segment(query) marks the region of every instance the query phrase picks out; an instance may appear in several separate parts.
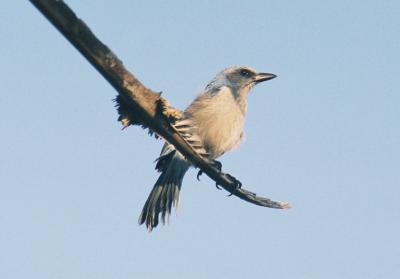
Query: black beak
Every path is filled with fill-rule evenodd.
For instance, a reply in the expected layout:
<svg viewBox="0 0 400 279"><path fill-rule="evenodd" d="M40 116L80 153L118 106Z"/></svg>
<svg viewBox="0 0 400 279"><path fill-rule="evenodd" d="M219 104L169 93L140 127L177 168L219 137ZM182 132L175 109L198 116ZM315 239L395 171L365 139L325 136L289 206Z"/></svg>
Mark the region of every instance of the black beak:
<svg viewBox="0 0 400 279"><path fill-rule="evenodd" d="M258 83L269 80L276 78L277 76L273 74L267 73L258 73L255 77L254 83Z"/></svg>

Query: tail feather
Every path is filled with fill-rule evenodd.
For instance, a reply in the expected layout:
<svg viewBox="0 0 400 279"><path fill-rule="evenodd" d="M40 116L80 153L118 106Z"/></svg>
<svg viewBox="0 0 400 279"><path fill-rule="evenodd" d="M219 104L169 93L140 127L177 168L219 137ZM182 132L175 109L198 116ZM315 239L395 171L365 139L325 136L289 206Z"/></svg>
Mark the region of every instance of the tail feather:
<svg viewBox="0 0 400 279"><path fill-rule="evenodd" d="M184 176L189 167L188 162L182 158L177 157L178 154L172 158L168 164L163 170L160 176L156 182L144 206L141 214L139 218L139 224L146 223L147 229L150 231L159 224L159 215L161 215L161 220L164 225L165 221L171 213L173 206L178 207L179 195L183 179Z"/></svg>

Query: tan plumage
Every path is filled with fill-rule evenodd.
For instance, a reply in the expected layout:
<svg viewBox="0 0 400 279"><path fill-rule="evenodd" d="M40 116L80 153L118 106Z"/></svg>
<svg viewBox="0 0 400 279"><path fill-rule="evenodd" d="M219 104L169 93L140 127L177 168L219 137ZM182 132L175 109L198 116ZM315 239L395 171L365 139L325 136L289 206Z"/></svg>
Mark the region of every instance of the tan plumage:
<svg viewBox="0 0 400 279"><path fill-rule="evenodd" d="M234 66L221 71L206 87L204 92L198 96L184 112L182 119L173 125L192 146L198 153L211 160L215 159L238 145L242 137L247 104L247 94L254 85L260 82L274 78L275 74L257 73L255 69L248 67ZM156 168L161 174L154 186L144 206L139 219L140 224L146 223L149 232L159 224L159 213L164 224L165 219L171 212L173 206L177 206L183 178L191 164L170 144L166 142L157 161Z"/></svg>

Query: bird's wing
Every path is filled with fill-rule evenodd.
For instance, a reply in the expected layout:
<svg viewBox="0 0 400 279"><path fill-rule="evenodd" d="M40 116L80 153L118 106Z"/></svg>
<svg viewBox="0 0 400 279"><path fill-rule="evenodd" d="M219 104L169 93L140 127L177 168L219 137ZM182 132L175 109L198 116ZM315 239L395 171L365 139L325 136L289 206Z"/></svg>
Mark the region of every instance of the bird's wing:
<svg viewBox="0 0 400 279"><path fill-rule="evenodd" d="M194 124L192 120L186 118L181 120L177 121L173 126L176 130L183 138L193 149L198 154L203 157L207 158L208 154L203 145L203 143L201 139L197 133L197 128L195 124Z"/></svg>
<svg viewBox="0 0 400 279"><path fill-rule="evenodd" d="M192 147L194 151L202 157L207 159L209 155L203 146L203 144L200 138L196 133L197 129L193 122L189 119L182 119L177 121L172 125L176 130L188 144ZM160 155L156 160L157 164L156 165L156 169L161 172L163 172L170 161L173 157L176 152L177 152L174 146L170 143L166 142L163 147ZM177 153L184 158L179 152Z"/></svg>
<svg viewBox="0 0 400 279"><path fill-rule="evenodd" d="M207 159L209 154L208 153L204 147L201 139L197 133L198 130L196 126L192 120L187 118L183 118L183 119L176 122L173 126L176 130L183 138L193 149L195 152L204 158Z"/></svg>

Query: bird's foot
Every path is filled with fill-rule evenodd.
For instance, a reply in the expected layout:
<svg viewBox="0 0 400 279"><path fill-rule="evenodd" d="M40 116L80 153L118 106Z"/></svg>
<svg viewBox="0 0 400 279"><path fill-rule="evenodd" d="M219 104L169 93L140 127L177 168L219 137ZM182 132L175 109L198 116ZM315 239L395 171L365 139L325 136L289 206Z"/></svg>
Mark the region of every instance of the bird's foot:
<svg viewBox="0 0 400 279"><path fill-rule="evenodd" d="M237 179L233 176L229 174L225 174L227 177L235 183L235 186L234 190L240 189L242 187L242 183ZM232 196L232 191L231 193L227 196Z"/></svg>
<svg viewBox="0 0 400 279"><path fill-rule="evenodd" d="M233 176L229 174L226 174L227 177L229 177L229 179L233 180L235 184L235 189L240 189L242 187L242 183L237 179Z"/></svg>
<svg viewBox="0 0 400 279"><path fill-rule="evenodd" d="M221 162L216 160L212 160L212 163L211 164L220 171L222 170L222 164Z"/></svg>
<svg viewBox="0 0 400 279"><path fill-rule="evenodd" d="M235 190L241 188L242 184L240 181L233 176L229 174L224 174L226 175L228 179L232 180L235 184ZM211 164L221 172L222 168L222 163L216 160L212 160L211 163ZM200 177L203 173L202 169L201 171L200 169L197 174L197 180L201 181L200 180ZM217 182L215 185L218 190L222 190L219 186ZM230 195L232 195L231 193Z"/></svg>
<svg viewBox="0 0 400 279"><path fill-rule="evenodd" d="M211 163L212 165L220 171L221 171L222 167L222 163L216 160L212 160ZM201 171L200 169L197 174L197 180L200 181L200 177L203 173L202 169ZM216 187L220 189L218 186Z"/></svg>

